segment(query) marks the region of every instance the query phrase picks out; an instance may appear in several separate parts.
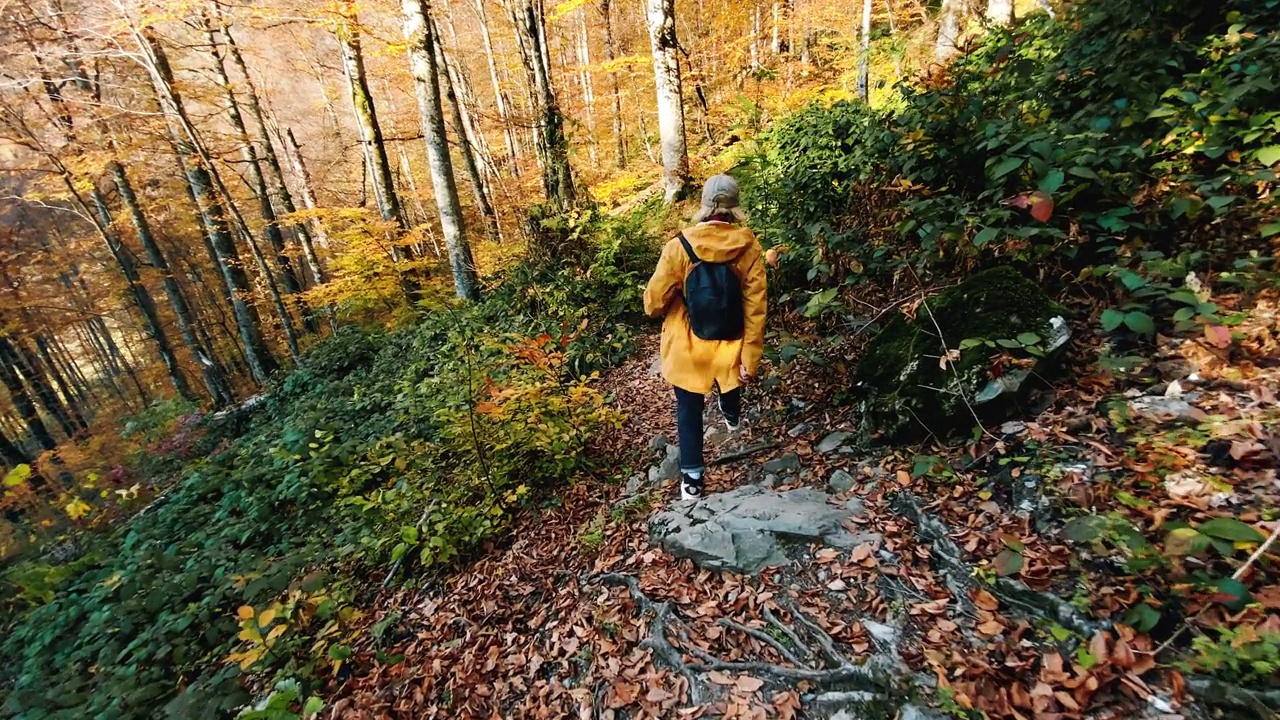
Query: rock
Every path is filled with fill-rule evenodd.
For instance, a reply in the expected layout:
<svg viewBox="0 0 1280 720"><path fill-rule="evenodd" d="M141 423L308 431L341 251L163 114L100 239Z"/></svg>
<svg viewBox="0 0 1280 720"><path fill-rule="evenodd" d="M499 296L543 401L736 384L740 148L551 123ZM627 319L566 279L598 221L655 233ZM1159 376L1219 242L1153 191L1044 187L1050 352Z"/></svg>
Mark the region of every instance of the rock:
<svg viewBox="0 0 1280 720"><path fill-rule="evenodd" d="M1008 421L1000 426L1000 432L1004 435L1013 435L1020 434L1026 430L1026 424L1019 421Z"/></svg>
<svg viewBox="0 0 1280 720"><path fill-rule="evenodd" d="M770 473L765 475L761 483L762 486L768 488L772 488L776 486L778 482L778 475Z"/></svg>
<svg viewBox="0 0 1280 720"><path fill-rule="evenodd" d="M827 490L833 494L838 494L848 492L853 488L856 483L855 478L846 471L842 469L838 469L832 475L828 481Z"/></svg>
<svg viewBox="0 0 1280 720"><path fill-rule="evenodd" d="M637 494L646 487L646 475L637 473L630 478L625 488L625 494L629 496Z"/></svg>
<svg viewBox="0 0 1280 720"><path fill-rule="evenodd" d="M853 517L860 517L865 515L866 511L864 503L861 498L850 498L844 505L845 509L848 510Z"/></svg>
<svg viewBox="0 0 1280 720"><path fill-rule="evenodd" d="M946 720L947 716L938 714L930 710L926 710L922 709L917 706L908 704L902 707L898 716L898 720Z"/></svg>
<svg viewBox="0 0 1280 720"><path fill-rule="evenodd" d="M674 445L666 445L663 460L648 469L648 481L651 486L656 486L667 480L679 479L679 447Z"/></svg>
<svg viewBox="0 0 1280 720"><path fill-rule="evenodd" d="M655 378L660 376L662 371L662 360L660 356L656 356L651 363L648 370L648 377Z"/></svg>
<svg viewBox="0 0 1280 720"><path fill-rule="evenodd" d="M847 541L849 535L841 525L849 516L847 511L831 506L825 493L807 488L782 493L749 484L728 492L711 494L696 502L681 502L651 518L649 528L651 540L675 556L690 558L701 567L753 575L766 567L784 565L788 560L779 547L779 540L796 540L807 542Z"/></svg>
<svg viewBox="0 0 1280 720"><path fill-rule="evenodd" d="M917 311L913 321L897 313L867 346L855 373L854 393L860 398L861 427L879 430L878 439L888 441L905 440L931 433L943 438L966 432L974 425L975 411L983 423L997 423L1008 419L1031 389L1033 379L1051 377L1059 364L1060 350L1071 336L1061 308L1044 294L1038 284L1009 267L998 267L975 274L931 299ZM1030 369L1006 365L998 376L992 376L992 361L1000 352L1035 361ZM957 349L966 339L970 341L954 360L941 367L937 358L940 353L939 329L949 348ZM1047 357L1039 359L1024 351L1019 343L1035 346ZM999 340L1018 345L1013 349L1000 346Z"/></svg>
<svg viewBox="0 0 1280 720"><path fill-rule="evenodd" d="M848 441L854 438L854 434L849 432L841 431L837 431L826 435L817 445L815 449L824 454L829 454L838 450Z"/></svg>
<svg viewBox="0 0 1280 720"><path fill-rule="evenodd" d="M714 423L708 425L704 432L704 444L711 446L717 446L722 444L729 438L729 430L725 427L723 423Z"/></svg>
<svg viewBox="0 0 1280 720"><path fill-rule="evenodd" d="M899 639L899 631L894 627L874 621L868 620L863 620L861 624L869 637L883 652L897 646Z"/></svg>
<svg viewBox="0 0 1280 720"><path fill-rule="evenodd" d="M654 454L661 453L669 446L669 442L664 435L658 434L653 437L648 444L647 449L649 453Z"/></svg>
<svg viewBox="0 0 1280 720"><path fill-rule="evenodd" d="M802 436L807 435L812 432L813 429L811 425L807 423L801 423L794 426L787 431L787 435L792 438L798 438Z"/></svg>
<svg viewBox="0 0 1280 720"><path fill-rule="evenodd" d="M794 453L789 453L766 462L761 466L761 470L766 473L780 474L800 468L801 464L799 456Z"/></svg>
<svg viewBox="0 0 1280 720"><path fill-rule="evenodd" d="M1142 417L1158 422L1167 422L1190 423L1200 422L1208 418L1204 412L1190 404L1185 397L1158 395L1144 395L1130 400L1128 404L1131 415Z"/></svg>

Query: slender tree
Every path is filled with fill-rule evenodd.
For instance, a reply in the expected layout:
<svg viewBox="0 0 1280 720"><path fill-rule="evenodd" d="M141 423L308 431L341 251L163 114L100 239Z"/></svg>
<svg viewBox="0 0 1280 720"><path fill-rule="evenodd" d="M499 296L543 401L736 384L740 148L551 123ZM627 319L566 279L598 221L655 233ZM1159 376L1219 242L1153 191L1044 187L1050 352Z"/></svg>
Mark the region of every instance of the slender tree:
<svg viewBox="0 0 1280 720"><path fill-rule="evenodd" d="M537 140L541 155L544 193L555 209L564 210L576 204L576 191L570 166L568 142L564 130L564 119L558 105L552 79L549 49L547 45L545 15L542 0L510 0L509 11L517 32L518 46L527 75L531 78L531 88L534 106L539 118Z"/></svg>
<svg viewBox="0 0 1280 720"><path fill-rule="evenodd" d="M403 0L403 27L420 110L421 122L427 149L429 167L457 296L463 299L474 300L479 298L479 285L464 227L445 131L434 33L425 0Z"/></svg>
<svg viewBox="0 0 1280 720"><path fill-rule="evenodd" d="M665 200L668 204L683 198L690 174L687 151L678 42L675 21L675 0L647 0L648 26L653 56L665 194Z"/></svg>
<svg viewBox="0 0 1280 720"><path fill-rule="evenodd" d="M439 42L435 43L437 70L448 69L444 74L437 73L448 105L455 133L459 140L461 157L481 216L489 239L496 242L501 240L501 232L496 212L491 202L490 195L483 180L478 159L479 150L472 144L468 131L468 124L463 113L463 104L455 90L453 79L456 75L450 68L450 64ZM439 38L438 32L434 32L432 38ZM435 26L432 21L433 31Z"/></svg>
<svg viewBox="0 0 1280 720"><path fill-rule="evenodd" d="M612 98L612 127L615 165L620 169L625 168L627 160L620 86L617 71L613 64L618 60L614 39L611 6L611 0L600 0L599 9L603 26L605 57L609 67L610 90Z"/></svg>
<svg viewBox="0 0 1280 720"><path fill-rule="evenodd" d="M858 69L857 91L860 98L865 102L869 100L869 69L870 35L872 8L872 0L864 0L863 5L861 31L859 35L860 41L860 49Z"/></svg>
<svg viewBox="0 0 1280 720"><path fill-rule="evenodd" d="M938 29L934 51L935 60L945 62L958 53L959 49L958 43L965 6L965 0L941 0L941 4L938 18Z"/></svg>
<svg viewBox="0 0 1280 720"><path fill-rule="evenodd" d="M498 69L484 0L475 0L475 6L481 32L483 46L493 90L498 118L501 123L507 152L509 166L513 175L519 175L518 159L521 151L517 134L511 121L508 100L499 79Z"/></svg>
<svg viewBox="0 0 1280 720"><path fill-rule="evenodd" d="M172 70L163 47L155 37L135 32L140 56L150 74L170 125L173 140L181 155L187 181L198 204L202 223L215 253L218 268L231 292L233 312L251 374L258 383L265 383L279 367L262 334L260 317L256 308L250 301L252 291L227 221L227 207L216 191L214 175L206 154L201 152L194 126L190 123L182 97L176 89Z"/></svg>

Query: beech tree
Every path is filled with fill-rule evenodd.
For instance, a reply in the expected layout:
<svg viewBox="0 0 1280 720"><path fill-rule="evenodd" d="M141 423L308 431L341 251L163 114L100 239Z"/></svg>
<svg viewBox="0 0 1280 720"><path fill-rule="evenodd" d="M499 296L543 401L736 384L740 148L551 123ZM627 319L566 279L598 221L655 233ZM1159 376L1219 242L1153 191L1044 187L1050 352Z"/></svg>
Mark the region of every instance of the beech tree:
<svg viewBox="0 0 1280 720"><path fill-rule="evenodd" d="M682 198L690 174L686 140L682 85L675 20L675 0L647 0L647 18L653 58L660 136L665 202L670 203Z"/></svg>

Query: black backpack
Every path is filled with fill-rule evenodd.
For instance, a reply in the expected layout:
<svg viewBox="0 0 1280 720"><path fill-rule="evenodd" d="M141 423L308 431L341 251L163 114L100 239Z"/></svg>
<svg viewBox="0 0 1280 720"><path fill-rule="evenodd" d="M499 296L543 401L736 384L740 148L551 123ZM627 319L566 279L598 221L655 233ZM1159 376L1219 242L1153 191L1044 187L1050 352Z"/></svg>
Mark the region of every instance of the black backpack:
<svg viewBox="0 0 1280 720"><path fill-rule="evenodd" d="M739 278L727 264L701 261L682 232L679 238L693 266L685 279L684 299L693 333L699 338L705 340L737 340L743 337L745 319L741 286Z"/></svg>

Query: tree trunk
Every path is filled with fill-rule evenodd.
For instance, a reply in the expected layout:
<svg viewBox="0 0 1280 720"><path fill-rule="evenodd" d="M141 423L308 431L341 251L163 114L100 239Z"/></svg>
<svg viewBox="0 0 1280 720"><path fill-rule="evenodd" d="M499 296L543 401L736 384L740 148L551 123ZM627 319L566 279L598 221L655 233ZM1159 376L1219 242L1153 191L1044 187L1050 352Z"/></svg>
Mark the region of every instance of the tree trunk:
<svg viewBox="0 0 1280 720"><path fill-rule="evenodd" d="M74 437L78 428L67 408L54 390L47 372L44 367L19 338L13 338L10 342L16 358L16 368L21 374L29 388L33 391L48 415L54 420L67 438Z"/></svg>
<svg viewBox="0 0 1280 720"><path fill-rule="evenodd" d="M232 294L231 299L234 315L251 373L258 384L264 384L279 367L262 334L260 317L256 308L249 300L252 290L228 225L223 201L215 193L211 169L205 165L198 151L180 94L176 91L172 71L162 47L154 38L144 38L140 43L140 49L145 47L150 56L149 68L158 93L165 107L165 113L188 134L187 142L178 142L187 180L198 203L202 222L216 255L217 266Z"/></svg>
<svg viewBox="0 0 1280 720"><path fill-rule="evenodd" d="M495 99L495 104L499 120L502 125L510 170L513 176L519 176L518 158L521 152L518 137L512 124L505 95L500 84L495 55L484 0L475 0L475 4L480 26L481 34Z"/></svg>
<svg viewBox="0 0 1280 720"><path fill-rule="evenodd" d="M34 340L40 359L65 401L65 405L76 425L82 429L88 429L89 424L84 413L80 410L82 405L87 405L87 398L76 385L76 378L70 375L60 366L48 340L43 333L36 333Z"/></svg>
<svg viewBox="0 0 1280 720"><path fill-rule="evenodd" d="M246 83L247 103L253 123L254 133L270 176L275 194L287 214L297 213L297 209L287 184L279 158L272 143L267 119L247 65L230 29L224 22L221 28L231 59ZM294 221L291 226L295 229L306 262L317 284L323 273L316 274L320 264L313 246L313 238L306 224Z"/></svg>
<svg viewBox="0 0 1280 720"><path fill-rule="evenodd" d="M399 198L394 188L391 169L380 124L367 79L360 37L352 4L348 3L349 15L343 19L338 38L342 48L344 66L350 86L353 108L361 136L361 140L371 164L371 176L382 220L396 224L400 231L406 231Z"/></svg>
<svg viewBox="0 0 1280 720"><path fill-rule="evenodd" d="M466 238L445 131L433 29L424 0L403 0L404 28L420 111L422 128L427 148L428 162L457 296L464 299L475 300L479 298L479 286L469 244Z"/></svg>
<svg viewBox="0 0 1280 720"><path fill-rule="evenodd" d="M584 108L585 124L587 134L589 156L593 165L597 162L594 113L594 88L591 70L590 44L586 18L587 10L585 4L579 11L578 36L576 46L579 71L578 76L582 88Z"/></svg>
<svg viewBox="0 0 1280 720"><path fill-rule="evenodd" d="M478 150L469 139L468 126L462 110L462 103L455 90L454 73L441 45L435 42L437 77L440 77L439 68L446 69L441 82L450 110L452 121L467 175L470 182L478 209L485 225L486 233L491 241L500 242L502 238L497 216L492 204L477 161ZM429 21L434 31L435 27L434 21ZM438 39L438 31L431 36ZM433 171L433 184L435 176Z"/></svg>
<svg viewBox="0 0 1280 720"><path fill-rule="evenodd" d="M552 82L549 50L546 43L545 20L542 0L519 0L511 5L512 20L516 27L522 59L533 80L532 88L539 120L537 144L541 150L544 193L556 210L564 211L576 204L576 191L569 162L568 144L563 125L564 120L557 103Z"/></svg>
<svg viewBox="0 0 1280 720"><path fill-rule="evenodd" d="M858 70L857 91L860 98L866 103L869 98L869 60L870 34L872 10L872 0L863 0L862 23L860 37L860 52Z"/></svg>
<svg viewBox="0 0 1280 720"><path fill-rule="evenodd" d="M151 338L175 388L184 399L192 400L196 399L182 371L149 291L142 282L131 251L125 247L112 230L112 219L104 197L96 188L89 192L97 213L96 229L128 283L135 305L142 314L147 334ZM82 207L72 181L69 177L63 176L67 188Z"/></svg>
<svg viewBox="0 0 1280 720"><path fill-rule="evenodd" d="M0 380L7 388L13 405L27 426L32 436L43 450L55 450L57 444L41 417L28 391L16 369L16 364L19 362L16 351L8 338L0 337Z"/></svg>
<svg viewBox="0 0 1280 720"><path fill-rule="evenodd" d="M613 36L610 0L600 0L599 10L603 23L605 58L610 67L609 73L610 79L610 90L612 97L612 127L614 146L615 164L618 169L624 169L626 165L626 152L620 88L617 72L613 65L616 59L616 49Z"/></svg>
<svg viewBox="0 0 1280 720"><path fill-rule="evenodd" d="M760 13L760 9L757 4L753 9L750 48L751 68L753 71L757 70L761 67L759 45L761 29Z"/></svg>
<svg viewBox="0 0 1280 720"><path fill-rule="evenodd" d="M665 201L669 204L683 198L690 173L686 144L685 125L675 20L675 0L647 0L648 23L654 66L665 194Z"/></svg>
<svg viewBox="0 0 1280 720"><path fill-rule="evenodd" d="M291 129L285 128L282 142L298 180L300 192L304 206L308 210L314 212L318 207L311 178L299 145ZM316 242L323 248L328 249L330 243L324 222L318 218L313 218L312 225ZM313 255L308 255L307 259L311 270L317 282L324 282L326 277L323 268Z"/></svg>
<svg viewBox="0 0 1280 720"><path fill-rule="evenodd" d="M152 233L149 221L143 211L124 167L119 162L111 161L108 167L149 261L153 268L161 274L163 286L168 300L175 314L180 333L189 351L200 367L205 386L215 406L224 406L234 402L234 398L214 359L205 354L194 330L194 322L188 302L171 270L169 263Z"/></svg>
<svg viewBox="0 0 1280 720"><path fill-rule="evenodd" d="M939 15L939 25L934 52L935 61L945 62L958 53L958 44L964 9L965 0L942 0Z"/></svg>
<svg viewBox="0 0 1280 720"><path fill-rule="evenodd" d="M258 150L250 136L229 76L226 59L221 50L211 22L207 16L202 16L203 29L209 45L213 68L222 86L226 104L227 116L240 144L252 189L258 202L260 214L263 220L263 232L273 251L285 293L292 296L301 293L303 286L286 251L283 234L271 198L271 194ZM279 305L283 309L280 320L288 338L294 336L293 321L287 307L282 301ZM313 333L316 326L308 308L299 298L295 299L304 318L304 323ZM297 355L296 340L290 340L290 351ZM270 284L273 276L265 274Z"/></svg>
<svg viewBox="0 0 1280 720"><path fill-rule="evenodd" d="M993 25L1006 26L1012 23L1014 19L1014 0L988 0L986 8L986 20Z"/></svg>

